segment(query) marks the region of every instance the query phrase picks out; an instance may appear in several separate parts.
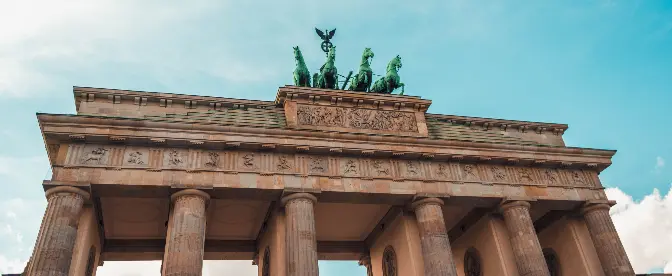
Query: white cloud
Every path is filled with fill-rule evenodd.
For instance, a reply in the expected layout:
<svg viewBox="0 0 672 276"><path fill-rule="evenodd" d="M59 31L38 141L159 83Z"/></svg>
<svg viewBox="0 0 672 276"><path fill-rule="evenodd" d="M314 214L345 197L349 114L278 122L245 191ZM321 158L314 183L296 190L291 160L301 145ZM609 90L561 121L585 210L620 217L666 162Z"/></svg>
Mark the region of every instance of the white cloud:
<svg viewBox="0 0 672 276"><path fill-rule="evenodd" d="M4 255L0 255L0 273L19 273L23 271L27 262L28 261L24 261L14 258L9 258Z"/></svg>
<svg viewBox="0 0 672 276"><path fill-rule="evenodd" d="M186 63L178 58L181 54L173 41L163 41L157 37L167 38L178 27L187 23L186 20L196 19L199 15L217 5L221 5L219 1L199 0L185 2L177 1L161 1L101 0L89 1L9 0L0 11L0 56L0 96L15 97L29 96L64 80L62 75L41 68L40 63L57 63L57 70L72 71L86 71L92 68L100 69L100 65L105 62L131 63L158 68L181 68L181 63L187 66L186 70L195 70L194 63Z"/></svg>
<svg viewBox="0 0 672 276"><path fill-rule="evenodd" d="M672 186L665 196L661 196L660 192L656 189L649 195L637 202L631 197L617 188L605 189L609 199L616 200L617 204L610 210L615 226L636 272L645 273L653 269L664 267L666 272L672 272L672 233L672 197Z"/></svg>

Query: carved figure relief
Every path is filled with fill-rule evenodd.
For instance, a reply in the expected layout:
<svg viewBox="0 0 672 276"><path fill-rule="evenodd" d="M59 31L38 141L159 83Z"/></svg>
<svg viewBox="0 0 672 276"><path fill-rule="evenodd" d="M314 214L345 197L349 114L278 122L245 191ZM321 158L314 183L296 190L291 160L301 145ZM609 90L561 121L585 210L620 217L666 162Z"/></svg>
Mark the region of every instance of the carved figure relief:
<svg viewBox="0 0 672 276"><path fill-rule="evenodd" d="M476 165L470 164L466 164L462 167L463 175L464 179L470 180L474 179L478 179Z"/></svg>
<svg viewBox="0 0 672 276"><path fill-rule="evenodd" d="M309 171L312 173L326 173L327 171L327 165L326 158L317 156L310 156L309 159L310 159L309 166Z"/></svg>
<svg viewBox="0 0 672 276"><path fill-rule="evenodd" d="M482 276L482 272L481 265L480 255L475 248L471 247L471 248L467 249L465 253L464 260L464 272L465 276Z"/></svg>
<svg viewBox="0 0 672 276"><path fill-rule="evenodd" d="M145 164L144 158L145 158L142 152L138 151L133 151L128 154L128 157L126 161L128 164L132 164L141 165Z"/></svg>
<svg viewBox="0 0 672 276"><path fill-rule="evenodd" d="M182 157L178 151L176 150L170 150L168 153L167 164L170 166L175 166L173 167L181 166L184 162Z"/></svg>
<svg viewBox="0 0 672 276"><path fill-rule="evenodd" d="M415 116L413 113L390 111L373 110L363 109L348 109L351 111L347 113L347 118L349 123L349 127L363 129L384 130L408 132L417 132L417 125L415 120Z"/></svg>
<svg viewBox="0 0 672 276"><path fill-rule="evenodd" d="M372 166L377 176L390 176L390 171L389 164L379 159L375 159L373 162Z"/></svg>
<svg viewBox="0 0 672 276"><path fill-rule="evenodd" d="M242 166L246 168L254 168L255 166L255 155L250 153L251 154L246 154L241 157L242 159Z"/></svg>
<svg viewBox="0 0 672 276"><path fill-rule="evenodd" d="M269 247L266 247L264 253L262 267L262 276L270 276L271 268L271 266L270 257L271 259Z"/></svg>
<svg viewBox="0 0 672 276"><path fill-rule="evenodd" d="M478 164L470 163L406 160L395 160L401 175L397 175L391 159L381 158L361 159L354 157L344 157L304 155L306 173L343 177L366 177L383 178L400 177L424 179L435 181L503 182L520 185L545 185L575 187L589 187L600 184L596 172L587 170L523 167L518 166L484 165L481 171ZM81 146L69 148L70 164L75 163L85 166L134 167L159 166L163 164L174 169L186 169L188 155L184 149L169 149L155 148L150 150L144 147L108 148L98 145L86 145L86 149ZM230 165L227 169L252 171L257 169L263 161L269 172L287 173L296 169L294 154L270 153L262 158L251 152L204 151L201 155L200 169L211 170ZM330 166L340 166L332 171Z"/></svg>
<svg viewBox="0 0 672 276"><path fill-rule="evenodd" d="M409 160L410 161L406 161L406 170L407 176L412 177L416 177L420 175L419 169L420 171L419 165L417 161L413 161Z"/></svg>
<svg viewBox="0 0 672 276"><path fill-rule="evenodd" d="M341 108L331 107L311 106L303 105L299 105L297 111L298 123L304 125L325 126L346 127L344 121L344 117L345 109Z"/></svg>
<svg viewBox="0 0 672 276"><path fill-rule="evenodd" d="M218 153L214 152L208 152L207 159L205 160L207 160L204 165L207 167L214 168L218 168L220 163L220 156Z"/></svg>
<svg viewBox="0 0 672 276"><path fill-rule="evenodd" d="M585 180L581 174L581 172L579 171L573 170L575 171L571 171L570 176L571 174L572 181L573 181L575 185L581 186L585 186L586 184Z"/></svg>
<svg viewBox="0 0 672 276"><path fill-rule="evenodd" d="M106 158L106 154L108 151L107 149L100 147L98 147L85 154L81 159L81 163L84 164L94 164L98 165L102 164L105 158Z"/></svg>
<svg viewBox="0 0 672 276"><path fill-rule="evenodd" d="M503 169L497 166L491 166L490 169L494 178L495 181L501 181L505 180L506 176L506 175Z"/></svg>
<svg viewBox="0 0 672 276"><path fill-rule="evenodd" d="M397 265L396 254L392 246L387 246L384 251L382 261L382 265L383 275L386 276L397 276Z"/></svg>
<svg viewBox="0 0 672 276"><path fill-rule="evenodd" d="M550 184L559 184L560 182L559 175L556 169L546 169L543 171L543 175L546 181Z"/></svg>
<svg viewBox="0 0 672 276"><path fill-rule="evenodd" d="M352 159L348 159L345 164L343 168L343 173L346 175L354 175L358 174L358 172L357 161L356 161Z"/></svg>
<svg viewBox="0 0 672 276"><path fill-rule="evenodd" d="M448 178L449 176L448 166L442 163L439 163L436 172L436 176L440 177L441 178Z"/></svg>
<svg viewBox="0 0 672 276"><path fill-rule="evenodd" d="M414 113L407 112L367 109L361 109L325 106L298 105L297 112L298 125L337 127L376 130L395 132L418 132L416 119Z"/></svg>
<svg viewBox="0 0 672 276"><path fill-rule="evenodd" d="M519 168L517 169L518 175L520 180L524 182L534 182L534 179L532 178L531 171L527 168Z"/></svg>
<svg viewBox="0 0 672 276"><path fill-rule="evenodd" d="M291 169L292 167L286 155L280 155L278 159L277 169L280 171L286 171Z"/></svg>

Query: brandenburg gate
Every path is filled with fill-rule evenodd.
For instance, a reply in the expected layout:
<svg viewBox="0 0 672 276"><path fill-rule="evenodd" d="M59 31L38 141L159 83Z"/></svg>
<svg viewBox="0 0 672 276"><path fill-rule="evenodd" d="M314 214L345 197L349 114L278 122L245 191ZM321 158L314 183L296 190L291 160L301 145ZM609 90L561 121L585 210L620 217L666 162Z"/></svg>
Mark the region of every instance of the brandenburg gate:
<svg viewBox="0 0 672 276"><path fill-rule="evenodd" d="M53 174L43 185L48 202L31 259L24 274L40 276L95 275L96 268L106 261L162 260L161 275L201 275L203 260L250 260L258 267L259 275L318 276L318 260L357 260L373 276L592 275L635 275L609 215L610 205L598 176L610 163L615 151L565 146L562 136L568 125L470 117L426 113L432 102L421 97L292 86L279 87L275 101L264 101L80 87L73 88L77 115L37 114Z"/></svg>

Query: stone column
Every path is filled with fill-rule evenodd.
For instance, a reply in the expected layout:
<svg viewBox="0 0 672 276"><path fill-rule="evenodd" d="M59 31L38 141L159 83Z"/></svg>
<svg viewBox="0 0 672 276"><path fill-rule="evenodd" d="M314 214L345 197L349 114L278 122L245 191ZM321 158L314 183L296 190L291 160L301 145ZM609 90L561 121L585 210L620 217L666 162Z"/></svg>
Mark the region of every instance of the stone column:
<svg viewBox="0 0 672 276"><path fill-rule="evenodd" d="M315 196L307 193L296 193L284 197L281 201L285 207L286 221L286 266L287 276L319 276L318 265L317 248L314 213L314 205L317 200Z"/></svg>
<svg viewBox="0 0 672 276"><path fill-rule="evenodd" d="M177 192L171 196L172 206L172 214L169 220L169 227L163 263L164 276L200 276L202 273L204 249L206 225L206 207L210 197L208 194L202 191L193 189L188 189Z"/></svg>
<svg viewBox="0 0 672 276"><path fill-rule="evenodd" d="M361 257L358 263L361 266L365 266L365 267L367 271L367 276L373 276L371 264L371 259L369 255L365 255Z"/></svg>
<svg viewBox="0 0 672 276"><path fill-rule="evenodd" d="M49 189L46 193L48 204L44 215L28 270L31 276L67 276L69 272L80 217L84 202L88 200L90 196L88 192L82 190L74 187L66 186L60 186Z"/></svg>
<svg viewBox="0 0 672 276"><path fill-rule="evenodd" d="M585 221L590 234L599 259L606 276L634 275L634 271L614 226L613 222L609 214L610 205L602 203L596 204L588 204L581 209Z"/></svg>
<svg viewBox="0 0 672 276"><path fill-rule="evenodd" d="M529 211L530 207L529 203L525 201L509 201L501 204L500 209L503 214L506 226L509 232L511 243L519 274L522 276L550 276L549 270L546 263Z"/></svg>
<svg viewBox="0 0 672 276"><path fill-rule="evenodd" d="M411 207L414 209L419 230L422 251L424 263L424 271L426 276L456 276L457 273L453 258L449 240L441 207L444 203L440 198L426 198L414 202Z"/></svg>

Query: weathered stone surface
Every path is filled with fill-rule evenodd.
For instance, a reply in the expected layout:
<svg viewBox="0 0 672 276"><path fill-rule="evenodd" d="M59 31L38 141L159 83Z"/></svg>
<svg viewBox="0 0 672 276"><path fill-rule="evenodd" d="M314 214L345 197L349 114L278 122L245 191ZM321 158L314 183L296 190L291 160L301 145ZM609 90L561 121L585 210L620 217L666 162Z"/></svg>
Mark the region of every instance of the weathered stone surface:
<svg viewBox="0 0 672 276"><path fill-rule="evenodd" d="M317 200L313 195L306 193L298 193L285 196L282 200L286 214L286 262L287 276L315 276L319 275L318 266L317 247L315 227L314 208L314 204Z"/></svg>
<svg viewBox="0 0 672 276"><path fill-rule="evenodd" d="M189 189L175 193L171 197L173 204L172 213L170 219L163 264L163 275L170 276L199 276L202 272L204 250L206 223L206 206L209 199L209 194L199 190Z"/></svg>
<svg viewBox="0 0 672 276"><path fill-rule="evenodd" d="M67 157L62 165L66 167L95 167L133 169L141 167L151 170L250 172L266 174L319 175L338 177L376 179L417 180L443 182L455 181L473 183L499 184L533 186L594 189L602 187L596 171L575 169L542 168L454 162L419 160L401 160L393 158L379 158L334 156L306 154L262 153L247 151L227 150L215 151L204 149L192 149L188 150L162 147L149 147L70 144Z"/></svg>
<svg viewBox="0 0 672 276"><path fill-rule="evenodd" d="M510 237L511 244L515 258L518 271L521 276L550 276L536 232L529 212L530 204L525 201L511 201L503 204L501 208Z"/></svg>
<svg viewBox="0 0 672 276"><path fill-rule="evenodd" d="M335 107L328 106L306 105L300 104L297 108L297 116L299 127L308 126L343 128L350 128L356 130L366 130L393 133L398 132L405 133L403 132L418 133L418 128L414 112L406 112L366 109Z"/></svg>
<svg viewBox="0 0 672 276"><path fill-rule="evenodd" d="M622 244L609 213L610 205L601 203L599 204L589 204L582 209L583 215L594 245L606 276L617 276L634 275L634 271Z"/></svg>
<svg viewBox="0 0 672 276"><path fill-rule="evenodd" d="M413 203L418 225L424 263L425 276L458 276L453 259L452 252L441 207L443 204L443 200L436 198L425 198L417 201Z"/></svg>
<svg viewBox="0 0 672 276"><path fill-rule="evenodd" d="M84 202L89 199L90 195L86 192L77 188L65 186L60 186L49 189L46 193L48 204L42 222L31 260L29 270L29 275L42 276L64 276L68 275L70 268L71 260L77 234L78 223Z"/></svg>

